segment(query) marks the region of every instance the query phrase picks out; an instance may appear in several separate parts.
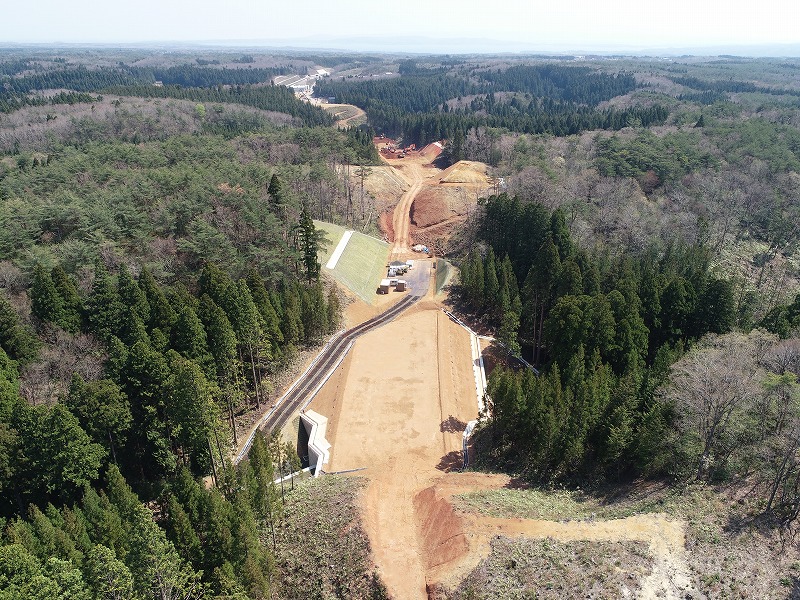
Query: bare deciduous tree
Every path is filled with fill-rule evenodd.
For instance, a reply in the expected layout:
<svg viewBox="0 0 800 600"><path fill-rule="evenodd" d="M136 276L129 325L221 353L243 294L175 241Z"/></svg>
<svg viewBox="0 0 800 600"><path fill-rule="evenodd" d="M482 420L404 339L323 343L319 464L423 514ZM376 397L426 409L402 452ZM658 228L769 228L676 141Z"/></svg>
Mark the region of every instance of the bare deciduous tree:
<svg viewBox="0 0 800 600"><path fill-rule="evenodd" d="M743 439L752 433L747 427L749 414L761 391L762 370L760 366L768 341L776 338L762 332L755 332L749 336L738 333L708 336L694 349L673 365L670 383L665 391L666 397L674 402L679 416L679 425L685 435L697 443L697 479L708 478L715 463L725 460Z"/></svg>

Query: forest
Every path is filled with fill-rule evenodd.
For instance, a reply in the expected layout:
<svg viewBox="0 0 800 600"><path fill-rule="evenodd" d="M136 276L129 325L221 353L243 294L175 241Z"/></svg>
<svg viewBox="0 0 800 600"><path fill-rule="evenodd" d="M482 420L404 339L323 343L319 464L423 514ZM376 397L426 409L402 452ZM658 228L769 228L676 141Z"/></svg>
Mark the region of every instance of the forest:
<svg viewBox="0 0 800 600"><path fill-rule="evenodd" d="M466 309L477 319L487 319L510 354L524 354L538 370L498 368L491 375L487 390L490 406L487 420L477 435L477 454L483 465L515 472L532 481L620 482L640 478L680 481L744 481L763 502L760 509L767 518L788 526L800 516L799 471L796 452L800 418L798 395L800 292L789 305L777 307L756 323L735 297L732 282L711 270L710 251L701 244L674 243L659 253L654 247L638 254L613 257L580 249L571 238L563 213L504 194L487 198L479 232L485 250L472 250L461 265L460 292Z"/></svg>
<svg viewBox="0 0 800 600"><path fill-rule="evenodd" d="M544 66L515 66L502 70L422 68L409 59L400 65L401 78L362 82L324 81L317 86L319 95L336 97L337 101L355 104L366 111L373 127L390 136L398 136L421 146L442 139L456 139L479 127L505 128L523 133L562 136L598 129L618 130L636 121L644 126L663 123L668 113L663 106L632 107L621 110L597 108L599 103L630 91L637 87L631 75L623 73L613 75L594 72L584 67ZM457 161L461 158L459 151L455 151ZM474 98L469 102L461 102L467 98Z"/></svg>
<svg viewBox="0 0 800 600"><path fill-rule="evenodd" d="M369 216L353 200L355 184L346 179L347 166L377 161L370 130L337 131L327 113L300 102L285 87L248 87L283 70L182 65L150 70L130 67L70 68L56 60L49 69L25 60L7 66L3 100L10 119L25 119L25 111L48 110L36 134L8 127L15 139L0 162L0 407L0 587L4 598L248 598L293 597L285 564L291 555L283 530L292 519L276 477L300 469L298 452L276 438L257 437L246 460L234 467L230 458L251 413L267 406L295 360L340 326L341 299L335 285L322 279L316 251L325 241L312 222L317 216L370 230ZM353 559L351 580L340 593L360 586L378 598L383 591L364 554ZM65 89L51 96L31 92L55 88ZM160 77L164 88L147 84Z"/></svg>
<svg viewBox="0 0 800 600"><path fill-rule="evenodd" d="M571 57L405 57L315 53L278 56L236 52L152 57L142 50L0 51L0 588L1 598L297 598L298 581L316 574L289 540L293 518L307 521L301 501L326 488L299 487L296 496L271 482L299 467L297 452L273 436L257 436L247 459L234 466L229 457L252 414L270 403L298 362L340 327L343 298L321 271L316 252L325 241L313 223L319 218L380 236L375 200L363 192L370 165L381 164L372 141L376 131L417 143L444 141L443 165L469 159L486 163L494 183L442 248L460 272L450 294L463 316L501 341L505 358L489 379L489 407L474 438L479 467L517 475L526 485L603 487L648 480L679 488L691 482L746 487L761 520L789 532L800 514L800 320L799 89L791 62L721 61L679 63L626 59L577 62ZM387 593L370 566L365 538L347 521L323 526L326 550L349 576L316 584L319 597L382 598ZM338 131L331 115L268 80L322 64L370 76L334 75L318 82L314 94L363 107L370 125ZM343 491L330 491L329 500L333 514Z"/></svg>

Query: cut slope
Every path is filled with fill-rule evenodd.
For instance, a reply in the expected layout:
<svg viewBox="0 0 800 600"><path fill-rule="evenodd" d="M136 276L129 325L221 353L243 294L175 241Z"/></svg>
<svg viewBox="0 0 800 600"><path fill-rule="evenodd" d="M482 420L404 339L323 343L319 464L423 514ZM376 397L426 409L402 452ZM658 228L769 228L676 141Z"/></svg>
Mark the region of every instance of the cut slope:
<svg viewBox="0 0 800 600"><path fill-rule="evenodd" d="M487 183L486 165L482 163L470 161L459 161L441 173L440 183L468 183L472 184Z"/></svg>

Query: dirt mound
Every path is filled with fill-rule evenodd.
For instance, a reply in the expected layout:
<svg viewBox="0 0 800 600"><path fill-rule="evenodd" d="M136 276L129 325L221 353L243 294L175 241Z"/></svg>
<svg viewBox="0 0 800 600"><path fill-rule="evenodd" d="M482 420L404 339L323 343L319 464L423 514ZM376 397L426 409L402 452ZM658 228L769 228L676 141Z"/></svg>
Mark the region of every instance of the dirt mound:
<svg viewBox="0 0 800 600"><path fill-rule="evenodd" d="M398 175L394 168L386 166L372 166L367 168L369 173L364 182L364 190L375 199L375 204L378 211L384 211L397 204L405 191L409 188L408 183ZM355 168L351 172L351 179L356 187L360 186L360 179Z"/></svg>
<svg viewBox="0 0 800 600"><path fill-rule="evenodd" d="M422 156L428 157L432 159L439 156L443 150L443 146L441 142L435 142L426 146L418 153Z"/></svg>
<svg viewBox="0 0 800 600"><path fill-rule="evenodd" d="M451 504L444 498L438 497L434 487L429 487L418 493L414 499L414 508L425 568L430 569L457 559L467 552L469 546L464 532L463 519L454 512Z"/></svg>
<svg viewBox="0 0 800 600"><path fill-rule="evenodd" d="M418 227L426 227L444 221L453 214L449 207L447 199L436 193L436 189L424 188L416 196L410 210L410 216L411 224Z"/></svg>
<svg viewBox="0 0 800 600"><path fill-rule="evenodd" d="M470 183L474 184L483 183L487 183L486 165L482 163L470 161L460 161L443 171L440 180L441 183Z"/></svg>

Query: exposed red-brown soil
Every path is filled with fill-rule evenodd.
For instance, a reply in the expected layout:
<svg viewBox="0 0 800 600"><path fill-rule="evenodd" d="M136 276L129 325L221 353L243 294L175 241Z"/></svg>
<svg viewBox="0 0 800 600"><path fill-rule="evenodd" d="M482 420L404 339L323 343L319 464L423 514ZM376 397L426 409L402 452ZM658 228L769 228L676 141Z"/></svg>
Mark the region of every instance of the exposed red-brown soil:
<svg viewBox="0 0 800 600"><path fill-rule="evenodd" d="M384 235L385 239L392 243L394 242L393 214L393 210L389 210L381 213L379 219L379 226Z"/></svg>
<svg viewBox="0 0 800 600"><path fill-rule="evenodd" d="M437 194L435 190L432 186L425 186L415 198L410 211L410 216L411 224L418 227L426 227L443 221L452 215L446 199L441 194Z"/></svg>

